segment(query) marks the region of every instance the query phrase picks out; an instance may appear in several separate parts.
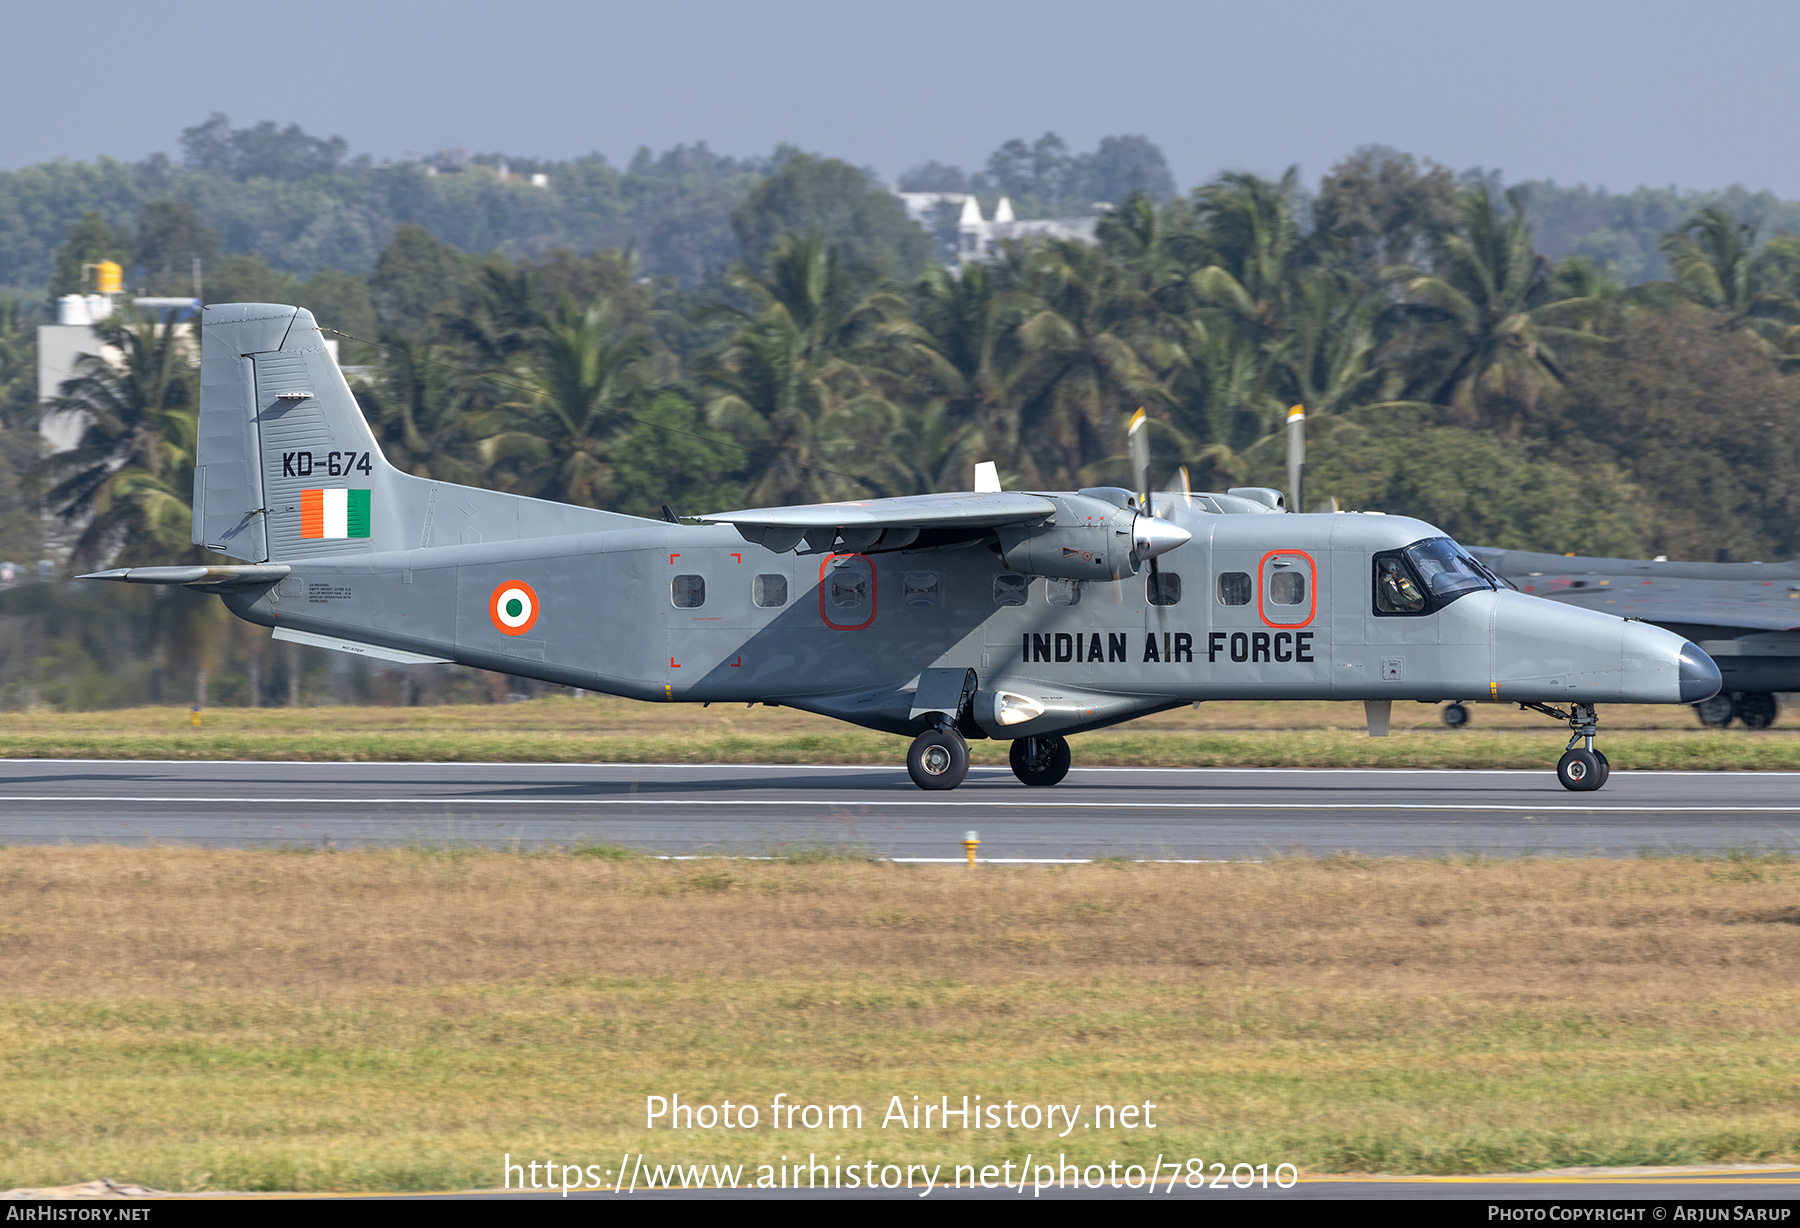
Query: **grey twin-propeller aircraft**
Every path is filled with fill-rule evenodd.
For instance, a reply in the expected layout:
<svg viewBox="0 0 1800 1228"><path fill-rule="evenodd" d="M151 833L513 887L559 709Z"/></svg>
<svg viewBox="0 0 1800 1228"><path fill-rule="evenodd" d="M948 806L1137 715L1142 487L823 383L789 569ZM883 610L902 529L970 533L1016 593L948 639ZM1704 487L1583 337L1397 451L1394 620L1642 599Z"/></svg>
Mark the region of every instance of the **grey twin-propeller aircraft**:
<svg viewBox="0 0 1800 1228"><path fill-rule="evenodd" d="M1600 788L1609 768L1594 744L1600 702L1695 703L1719 691L1719 669L1680 634L1509 590L1442 531L1414 519L1373 514L1286 514L1279 491L1143 495L1110 486L1070 492L1001 491L990 464L977 467L977 491L716 513L690 526L411 477L386 462L309 312L289 306L227 303L204 309L193 541L244 564L117 569L90 578L187 586L219 595L234 613L286 640L403 662L452 662L648 701L778 703L913 738L907 769L921 789L952 789L965 778L969 738L1010 739L1013 772L1027 785L1056 785L1071 766L1067 736L1195 701L1233 699L1364 700L1371 735L1385 735L1392 701L1473 698L1515 702L1569 724L1572 732L1557 775L1570 790Z"/></svg>

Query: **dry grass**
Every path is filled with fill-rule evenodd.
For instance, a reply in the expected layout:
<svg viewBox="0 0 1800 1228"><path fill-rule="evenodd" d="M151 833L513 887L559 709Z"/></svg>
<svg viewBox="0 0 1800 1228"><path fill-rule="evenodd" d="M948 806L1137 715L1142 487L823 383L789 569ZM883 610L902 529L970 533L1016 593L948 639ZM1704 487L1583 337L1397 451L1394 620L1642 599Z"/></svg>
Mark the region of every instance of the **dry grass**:
<svg viewBox="0 0 1800 1228"><path fill-rule="evenodd" d="M1175 1154L1330 1168L1449 1171L1543 1166L1788 1159L1800 1156L1800 867L1781 861L1478 861L1292 860L1221 866L909 867L869 863L660 862L587 856L413 851L321 854L88 847L0 851L0 1062L9 1090L0 1108L0 1188L111 1175L174 1188L411 1188L498 1183L501 1151L598 1160L641 1149L662 1160L749 1159L806 1151L982 1163L1054 1145L1103 1159ZM887 1097L967 1093L1043 1102L1156 1101L1163 1127L1153 1137L1063 1140L1026 1130L980 1137L876 1128ZM679 1091L688 1100L860 1102L871 1116L865 1131L645 1133L642 1097Z"/></svg>
<svg viewBox="0 0 1800 1228"><path fill-rule="evenodd" d="M900 763L906 741L789 709L654 704L592 696L579 699L559 697L518 704L405 708L212 709L195 731L186 708L154 708L88 713L15 712L0 720L0 758L166 758L559 762ZM1477 705L1468 731L1446 730L1434 705L1397 703L1389 739L1368 739L1360 703L1238 702L1179 709L1074 739L1077 761L1086 765L1156 766L1543 767L1559 754L1568 730L1543 717L1499 705ZM1616 768L1800 769L1800 729L1707 731L1684 706L1618 705L1602 710L1606 752ZM978 763L1005 763L1006 743L977 741L971 748Z"/></svg>

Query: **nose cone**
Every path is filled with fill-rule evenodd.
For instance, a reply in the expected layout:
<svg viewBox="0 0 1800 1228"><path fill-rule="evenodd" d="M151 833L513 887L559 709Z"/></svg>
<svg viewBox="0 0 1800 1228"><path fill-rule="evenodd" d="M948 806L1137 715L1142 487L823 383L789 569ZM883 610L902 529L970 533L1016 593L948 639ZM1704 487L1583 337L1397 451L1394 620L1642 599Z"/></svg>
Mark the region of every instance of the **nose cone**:
<svg viewBox="0 0 1800 1228"><path fill-rule="evenodd" d="M1722 684L1721 674L1715 662L1691 641L1683 645L1679 655L1679 703L1690 704L1709 698L1718 693Z"/></svg>
<svg viewBox="0 0 1800 1228"><path fill-rule="evenodd" d="M1133 557L1140 563L1159 556L1182 545L1191 540L1192 534L1187 530L1167 520L1152 516L1140 515L1135 518L1133 533Z"/></svg>

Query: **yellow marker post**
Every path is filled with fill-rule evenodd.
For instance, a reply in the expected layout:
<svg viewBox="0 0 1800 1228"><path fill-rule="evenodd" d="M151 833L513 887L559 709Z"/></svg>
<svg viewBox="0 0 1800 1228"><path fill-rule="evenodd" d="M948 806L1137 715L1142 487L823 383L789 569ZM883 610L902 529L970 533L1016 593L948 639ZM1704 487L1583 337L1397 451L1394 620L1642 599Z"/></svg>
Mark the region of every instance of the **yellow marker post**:
<svg viewBox="0 0 1800 1228"><path fill-rule="evenodd" d="M962 842L966 853L968 867L974 867L977 863L977 850L980 842L978 832L971 830L966 832Z"/></svg>
<svg viewBox="0 0 1800 1228"><path fill-rule="evenodd" d="M202 727L202 712L200 706L196 705L191 708L191 726L197 730Z"/></svg>

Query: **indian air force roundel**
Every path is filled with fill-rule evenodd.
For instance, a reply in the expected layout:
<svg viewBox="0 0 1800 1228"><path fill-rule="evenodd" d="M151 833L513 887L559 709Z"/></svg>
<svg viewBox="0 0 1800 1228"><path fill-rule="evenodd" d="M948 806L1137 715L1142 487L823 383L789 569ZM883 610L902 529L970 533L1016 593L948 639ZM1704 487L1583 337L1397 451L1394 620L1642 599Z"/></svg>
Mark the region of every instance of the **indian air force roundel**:
<svg viewBox="0 0 1800 1228"><path fill-rule="evenodd" d="M530 631L539 616L539 604L537 595L530 585L517 581L508 581L496 588L490 599L490 616L493 623L504 635L518 636Z"/></svg>

